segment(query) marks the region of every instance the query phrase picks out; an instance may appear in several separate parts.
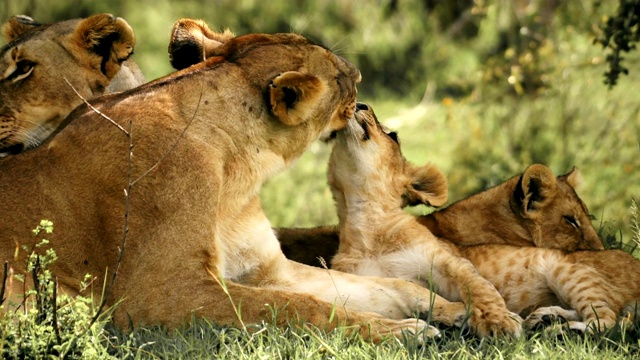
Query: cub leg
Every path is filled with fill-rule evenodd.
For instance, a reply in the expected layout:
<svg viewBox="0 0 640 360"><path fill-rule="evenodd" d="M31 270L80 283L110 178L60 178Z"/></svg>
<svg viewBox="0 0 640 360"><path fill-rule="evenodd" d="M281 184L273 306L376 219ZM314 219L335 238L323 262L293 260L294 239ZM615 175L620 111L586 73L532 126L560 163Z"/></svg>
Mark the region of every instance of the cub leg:
<svg viewBox="0 0 640 360"><path fill-rule="evenodd" d="M550 265L549 271L545 274L548 284L561 301L577 311L588 326L590 330L601 331L612 327L616 325L619 306L616 308L615 290L591 267L577 263L571 263L564 261L557 261Z"/></svg>
<svg viewBox="0 0 640 360"><path fill-rule="evenodd" d="M469 260L456 255L445 249L434 250L434 245L424 250L425 258L432 258L431 268L446 280L438 282L438 287L442 282L452 295L457 294L462 301L471 309L470 323L476 334L480 336L494 336L507 335L520 336L522 329L520 316L508 310L504 301L497 289L486 279L480 275L475 267Z"/></svg>

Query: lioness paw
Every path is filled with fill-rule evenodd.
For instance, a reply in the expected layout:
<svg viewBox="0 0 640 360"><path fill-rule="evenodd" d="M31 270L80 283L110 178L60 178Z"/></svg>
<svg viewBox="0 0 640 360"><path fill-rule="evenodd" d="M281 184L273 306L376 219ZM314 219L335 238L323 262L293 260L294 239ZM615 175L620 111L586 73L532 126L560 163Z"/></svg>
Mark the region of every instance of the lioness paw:
<svg viewBox="0 0 640 360"><path fill-rule="evenodd" d="M393 335L397 338L402 338L409 336L419 342L423 342L427 338L432 338L440 336L440 331L436 328L430 325L425 321L420 319L410 318L409 319L397 320L397 324L394 326L389 324L381 325L388 328Z"/></svg>

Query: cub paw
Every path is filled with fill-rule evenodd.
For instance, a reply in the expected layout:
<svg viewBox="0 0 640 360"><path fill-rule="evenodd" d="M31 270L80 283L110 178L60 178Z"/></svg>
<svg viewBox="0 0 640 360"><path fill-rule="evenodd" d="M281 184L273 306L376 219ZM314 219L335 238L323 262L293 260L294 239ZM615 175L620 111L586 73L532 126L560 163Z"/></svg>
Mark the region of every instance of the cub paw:
<svg viewBox="0 0 640 360"><path fill-rule="evenodd" d="M489 311L476 308L473 312L472 316L470 320L470 324L476 335L482 337L511 337L518 338L522 333L522 319L519 315L509 311Z"/></svg>
<svg viewBox="0 0 640 360"><path fill-rule="evenodd" d="M578 322L582 320L577 311L573 310L568 310L558 306L551 306L547 307L542 307L537 309L526 317L524 324L526 328L535 330L543 328L559 323L574 322Z"/></svg>

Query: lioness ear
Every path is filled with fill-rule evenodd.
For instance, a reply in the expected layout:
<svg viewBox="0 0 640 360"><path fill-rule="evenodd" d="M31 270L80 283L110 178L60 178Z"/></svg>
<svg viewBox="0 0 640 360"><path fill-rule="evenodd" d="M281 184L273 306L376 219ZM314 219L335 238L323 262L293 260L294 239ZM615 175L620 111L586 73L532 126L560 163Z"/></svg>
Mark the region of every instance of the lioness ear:
<svg viewBox="0 0 640 360"><path fill-rule="evenodd" d="M25 15L17 15L10 18L2 27L2 33L6 41L9 42L21 36L28 31L32 29L41 25L41 24L33 20L32 18Z"/></svg>
<svg viewBox="0 0 640 360"><path fill-rule="evenodd" d="M520 178L514 193L514 199L519 206L524 215L529 216L534 216L536 212L551 202L555 195L556 191L556 178L549 168L543 165L535 164L528 167Z"/></svg>
<svg viewBox="0 0 640 360"><path fill-rule="evenodd" d="M403 198L404 202L403 207L408 205L413 206L420 204L424 204L430 206L440 206L445 204L448 197L447 180L443 173L435 166L431 164L427 164L421 167L411 167L409 171L410 181L407 185L407 190Z"/></svg>
<svg viewBox="0 0 640 360"><path fill-rule="evenodd" d="M202 61L211 56L214 50L231 39L236 36L230 30L226 29L221 33L217 33L211 30L204 21L200 20L186 19L181 19L175 23L172 30L168 49L170 57L171 64L175 69L180 70Z"/></svg>
<svg viewBox="0 0 640 360"><path fill-rule="evenodd" d="M563 175L560 175L558 178L564 181L569 184L572 188L576 188L581 184L582 180L582 176L579 170L574 166L569 172Z"/></svg>
<svg viewBox="0 0 640 360"><path fill-rule="evenodd" d="M269 98L272 112L282 123L291 126L295 126L304 122L314 113L319 101L327 91L327 84L315 76L294 71L290 71L279 75L273 79L269 85Z"/></svg>
<svg viewBox="0 0 640 360"><path fill-rule="evenodd" d="M76 45L79 51L89 53L89 62L92 67L100 70L107 78L112 79L120 69L121 63L129 58L133 51L135 40L134 34L130 26L124 19L115 17L110 14L98 14L87 18L81 21L76 27L75 31L70 37L71 42ZM76 57L80 59L87 59L86 53L75 53Z"/></svg>

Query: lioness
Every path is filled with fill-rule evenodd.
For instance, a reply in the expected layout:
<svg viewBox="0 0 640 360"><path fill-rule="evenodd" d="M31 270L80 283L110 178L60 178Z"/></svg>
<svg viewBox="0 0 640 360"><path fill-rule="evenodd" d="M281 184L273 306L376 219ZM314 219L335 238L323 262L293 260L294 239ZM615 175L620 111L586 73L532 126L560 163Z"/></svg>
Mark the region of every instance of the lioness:
<svg viewBox="0 0 640 360"><path fill-rule="evenodd" d="M574 190L581 180L578 170L574 168L569 173L555 177L549 168L539 163L527 168L523 174L511 178L497 186L464 199L426 215L418 216L418 221L436 236L445 238L457 245L501 244L519 246L533 246L571 251L580 250L600 250L604 248L590 220L588 209ZM276 232L283 251L288 258L308 265L321 266L318 258L331 259L338 249L339 243L338 227L334 226L321 226L314 228L277 228ZM402 206L410 205L408 199L404 199Z"/></svg>
<svg viewBox="0 0 640 360"><path fill-rule="evenodd" d="M309 323L326 330L342 323L371 340L408 331L436 333L426 322L410 317L429 312L433 320L453 325L465 318L464 304L445 301L422 287L397 279L368 278L305 266L285 259L257 196L264 181L293 162L320 134L341 128L353 117L359 71L349 62L295 34L254 34L232 38L211 51L206 61L124 93L103 96L93 101L96 111L83 104L71 113L59 133L37 148L0 161L0 200L7 211L0 212L0 256L19 272L24 272L25 252L15 250L33 243L28 231L43 218L54 222L56 231L48 238L59 259L50 268L57 277L62 292L77 294L80 280L88 273L109 280L112 272L118 270L108 304L117 304L113 320L118 324L178 326L195 315L223 324L245 325L274 320L280 325ZM194 24L199 24L186 18L175 25L174 32ZM115 269L121 247L125 247L119 268ZM201 39L202 31L193 35Z"/></svg>
<svg viewBox="0 0 640 360"><path fill-rule="evenodd" d="M14 16L2 26L2 32L7 42L0 50L0 157L37 146L53 132L63 120L83 100L74 92L74 87L84 99L90 99L105 93L126 90L144 83L144 77L135 63L129 59L135 44L134 34L126 21L108 14L101 14L82 19L76 19L43 25L26 16Z"/></svg>
<svg viewBox="0 0 640 360"><path fill-rule="evenodd" d="M640 296L640 262L627 253L620 251L587 251L567 252L559 250L502 245L454 246L446 237L436 236L421 224L421 218L406 214L401 208L407 201L427 203L429 198L446 196L446 182L439 170L430 165L415 167L403 158L396 135L386 133L367 104L359 104L355 119L350 121L348 127L339 133L330 158L328 178L336 203L340 225L340 248L332 261L332 268L357 274L404 278L417 283L434 285L445 298L454 301L467 296L464 286L468 287L472 307L483 306L488 292L484 283L470 278L479 274L497 287L509 310L525 315L542 306L562 306L577 310L577 314L569 317L573 320L582 319L599 330L613 326L619 313L625 305L635 306ZM521 180L510 180L511 183L531 184L529 188L523 187L521 193L528 194L533 182L527 176L544 168L534 166L529 168ZM475 228L475 236L484 237L491 225L501 228L506 225L488 220L484 226ZM550 309L539 309L527 319L529 323L537 323ZM464 224L467 217L475 216L476 212L456 210L459 222ZM540 207L536 204L514 204L524 211L536 211ZM530 197L520 196L523 202L542 202L544 197ZM445 253L443 246L448 253L466 257L461 259ZM463 279L462 286L451 279ZM547 175L547 181L555 177ZM472 229L466 229L467 237Z"/></svg>

